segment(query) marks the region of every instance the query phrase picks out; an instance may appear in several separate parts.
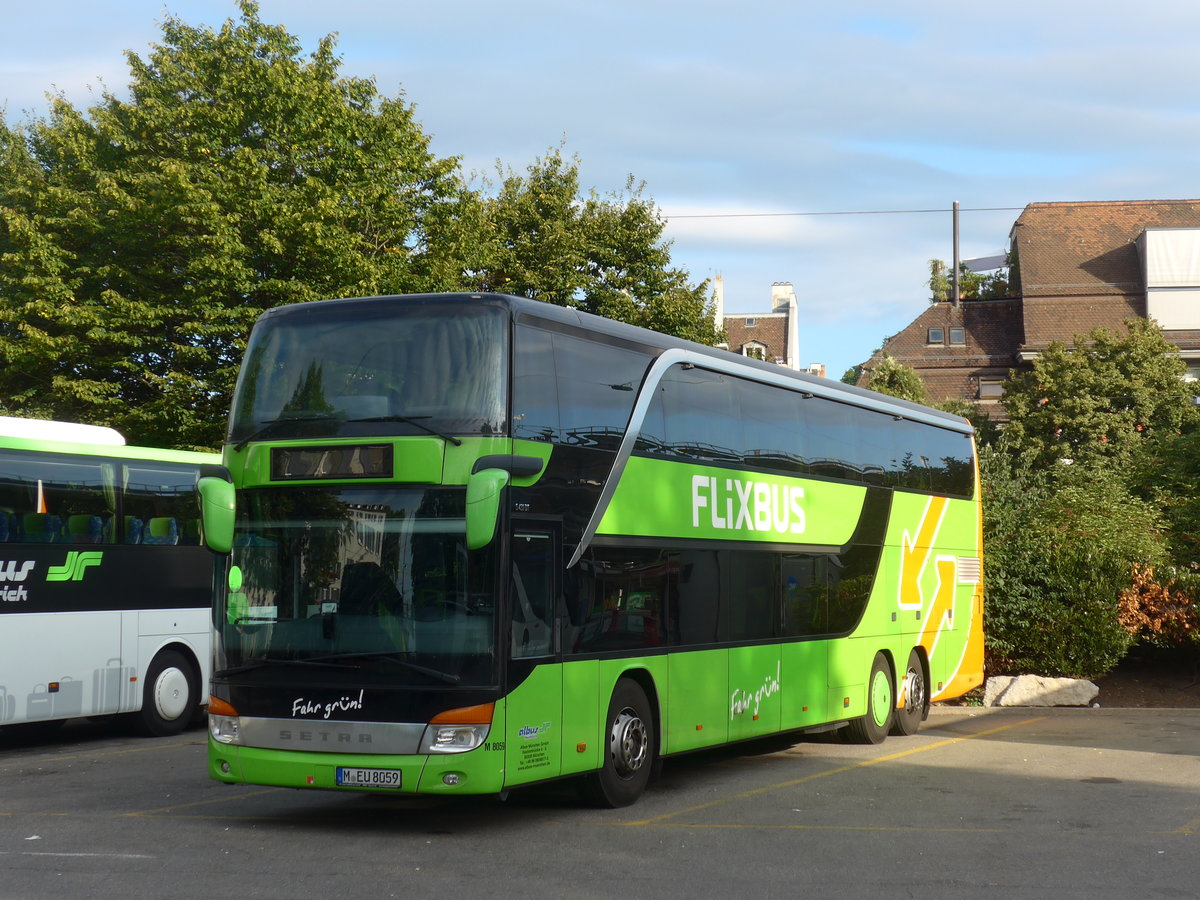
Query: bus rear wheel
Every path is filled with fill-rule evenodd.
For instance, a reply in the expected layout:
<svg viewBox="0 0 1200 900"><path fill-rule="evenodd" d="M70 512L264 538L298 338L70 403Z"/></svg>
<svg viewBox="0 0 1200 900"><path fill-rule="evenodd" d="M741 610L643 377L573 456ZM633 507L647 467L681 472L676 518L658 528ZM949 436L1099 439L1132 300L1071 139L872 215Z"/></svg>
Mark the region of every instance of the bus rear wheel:
<svg viewBox="0 0 1200 900"><path fill-rule="evenodd" d="M930 699L921 655L914 650L910 652L905 672L899 688L899 693L905 705L895 710L891 731L892 735L909 736L915 734L928 714Z"/></svg>
<svg viewBox="0 0 1200 900"><path fill-rule="evenodd" d="M886 738L893 719L895 703L895 695L890 668L886 658L882 653L876 653L867 686L867 714L851 721L845 730L845 737L848 743L865 744L879 744Z"/></svg>
<svg viewBox="0 0 1200 900"><path fill-rule="evenodd" d="M621 679L616 685L609 705L605 730L604 763L599 771L585 777L581 784L581 793L584 800L597 807L612 808L628 806L638 799L649 781L656 757L654 727L650 704L642 687L633 680Z"/></svg>
<svg viewBox="0 0 1200 900"><path fill-rule="evenodd" d="M156 656L149 667L143 689L142 707L138 716L139 729L144 733L155 736L168 736L180 733L187 727L195 713L198 700L197 679L192 668L182 654L176 650L165 649Z"/></svg>

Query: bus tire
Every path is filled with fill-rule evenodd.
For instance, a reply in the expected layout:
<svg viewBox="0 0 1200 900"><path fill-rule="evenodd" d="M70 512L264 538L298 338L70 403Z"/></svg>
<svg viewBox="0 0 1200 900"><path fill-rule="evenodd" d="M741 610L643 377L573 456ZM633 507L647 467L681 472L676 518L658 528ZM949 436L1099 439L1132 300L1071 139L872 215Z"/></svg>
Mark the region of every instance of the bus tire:
<svg viewBox="0 0 1200 900"><path fill-rule="evenodd" d="M182 732L192 721L198 702L198 680L191 665L178 650L166 649L156 655L149 667L143 689L142 707L137 718L139 730L146 734L154 736L170 736Z"/></svg>
<svg viewBox="0 0 1200 900"><path fill-rule="evenodd" d="M895 709L892 725L890 731L891 735L908 736L916 734L922 721L928 716L930 700L927 681L921 656L915 649L910 652L905 672L898 688L898 699L903 698L905 705Z"/></svg>
<svg viewBox="0 0 1200 900"><path fill-rule="evenodd" d="M617 683L609 704L604 733L604 761L600 770L585 777L581 784L581 793L585 801L600 808L615 808L627 806L635 802L643 792L650 778L656 759L654 725L651 707L642 687L631 679L621 679Z"/></svg>
<svg viewBox="0 0 1200 900"><path fill-rule="evenodd" d="M846 741L855 744L879 744L887 737L895 711L895 694L891 672L886 657L881 653L876 653L867 686L867 708L866 715L850 721L844 732Z"/></svg>

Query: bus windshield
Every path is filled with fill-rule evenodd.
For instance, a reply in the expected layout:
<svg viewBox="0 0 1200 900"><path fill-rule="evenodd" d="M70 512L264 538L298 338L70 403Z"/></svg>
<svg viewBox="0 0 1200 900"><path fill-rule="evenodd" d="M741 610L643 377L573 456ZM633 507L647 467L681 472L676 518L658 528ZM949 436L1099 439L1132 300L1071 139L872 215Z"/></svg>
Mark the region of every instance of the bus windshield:
<svg viewBox="0 0 1200 900"><path fill-rule="evenodd" d="M488 305L465 301L448 313L446 306L406 305L383 299L300 308L263 319L253 331L233 404L229 441L236 445L259 439L312 438L407 434L500 435L506 432L508 342L505 311Z"/></svg>
<svg viewBox="0 0 1200 900"><path fill-rule="evenodd" d="M223 608L219 609L216 670L254 680L254 673L282 669L320 669L321 678L336 681L342 669L348 682L396 685L490 685L496 683L494 557L492 550L467 551L464 518L465 491L461 488L385 487L366 489L281 489L248 491L239 498L239 524Z"/></svg>

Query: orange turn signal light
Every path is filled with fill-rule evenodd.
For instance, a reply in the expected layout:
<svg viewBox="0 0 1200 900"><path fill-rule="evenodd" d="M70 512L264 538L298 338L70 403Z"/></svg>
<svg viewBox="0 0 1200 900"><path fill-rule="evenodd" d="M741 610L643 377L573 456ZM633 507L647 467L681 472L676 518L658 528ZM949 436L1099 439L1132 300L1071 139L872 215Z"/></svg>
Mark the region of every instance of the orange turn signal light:
<svg viewBox="0 0 1200 900"><path fill-rule="evenodd" d="M444 711L431 718L430 724L489 724L493 721L494 709L494 703L488 703L469 707L456 708Z"/></svg>
<svg viewBox="0 0 1200 900"><path fill-rule="evenodd" d="M209 714L230 717L236 717L239 715L236 709L228 702L214 696L210 696L208 707Z"/></svg>

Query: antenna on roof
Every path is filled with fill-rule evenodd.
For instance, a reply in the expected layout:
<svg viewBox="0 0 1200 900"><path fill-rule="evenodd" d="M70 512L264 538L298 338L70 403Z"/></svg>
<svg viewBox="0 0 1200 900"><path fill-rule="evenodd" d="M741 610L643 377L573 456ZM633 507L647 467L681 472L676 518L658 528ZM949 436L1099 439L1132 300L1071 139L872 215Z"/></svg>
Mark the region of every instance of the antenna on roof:
<svg viewBox="0 0 1200 900"><path fill-rule="evenodd" d="M960 285L959 281L960 257L959 222L959 201L953 201L952 210L953 253L952 274L952 289L951 298L952 306L956 308L960 299Z"/></svg>

